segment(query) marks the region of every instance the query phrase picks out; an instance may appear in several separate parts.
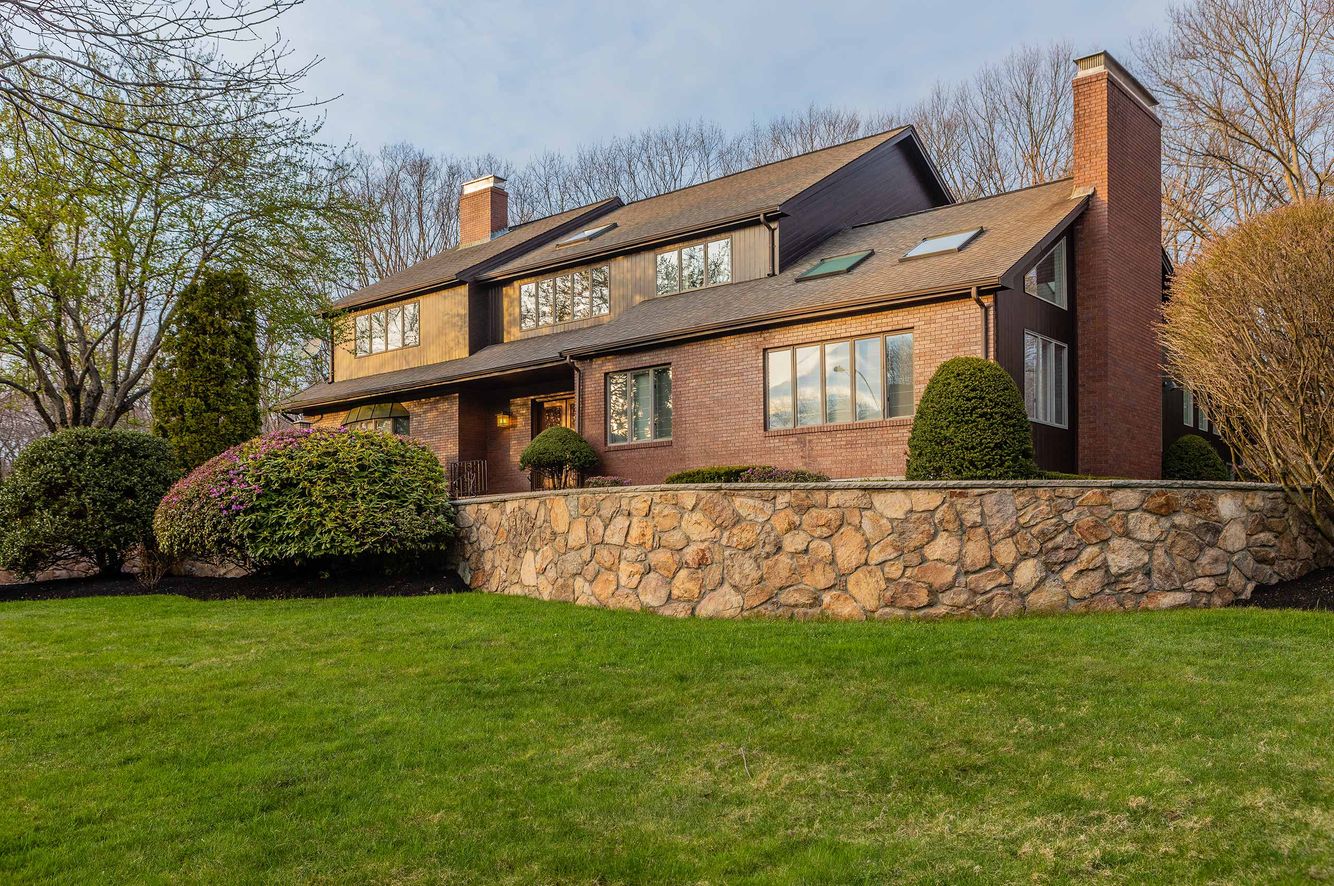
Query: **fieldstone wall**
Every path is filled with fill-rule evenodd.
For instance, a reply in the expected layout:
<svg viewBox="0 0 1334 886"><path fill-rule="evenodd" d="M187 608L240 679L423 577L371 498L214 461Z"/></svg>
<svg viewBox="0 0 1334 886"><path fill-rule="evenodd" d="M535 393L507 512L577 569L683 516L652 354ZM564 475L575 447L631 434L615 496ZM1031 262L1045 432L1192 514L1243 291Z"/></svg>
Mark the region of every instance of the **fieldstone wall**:
<svg viewBox="0 0 1334 886"><path fill-rule="evenodd" d="M1263 583L1294 578L1334 561L1328 546L1278 489L1254 484L1212 485L1105 481L1084 483L910 484L666 487L535 493L461 501L453 566L473 589L678 616L723 617L758 615L852 619L961 615L1000 616L1026 612L1099 611L1224 606Z"/></svg>

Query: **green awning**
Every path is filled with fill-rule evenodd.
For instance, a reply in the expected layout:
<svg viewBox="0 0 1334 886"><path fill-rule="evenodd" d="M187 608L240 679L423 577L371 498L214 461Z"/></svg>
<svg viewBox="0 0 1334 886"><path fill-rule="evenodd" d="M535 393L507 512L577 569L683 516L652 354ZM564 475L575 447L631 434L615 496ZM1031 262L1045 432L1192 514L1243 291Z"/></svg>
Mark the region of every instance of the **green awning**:
<svg viewBox="0 0 1334 886"><path fill-rule="evenodd" d="M873 250L868 250L825 258L798 276L797 281L812 279L839 274L848 273L873 254Z"/></svg>

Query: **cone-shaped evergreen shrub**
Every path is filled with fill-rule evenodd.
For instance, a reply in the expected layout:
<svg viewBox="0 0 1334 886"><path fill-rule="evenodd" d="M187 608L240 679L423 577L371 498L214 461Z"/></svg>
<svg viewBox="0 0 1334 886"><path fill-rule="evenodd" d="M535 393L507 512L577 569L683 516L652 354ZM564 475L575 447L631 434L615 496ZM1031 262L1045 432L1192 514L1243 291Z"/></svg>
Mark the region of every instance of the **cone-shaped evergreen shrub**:
<svg viewBox="0 0 1334 886"><path fill-rule="evenodd" d="M1227 481L1232 477L1226 464L1211 444L1201 436L1188 433L1178 438L1164 450L1163 465L1163 476L1168 479L1212 481Z"/></svg>
<svg viewBox="0 0 1334 886"><path fill-rule="evenodd" d="M0 567L28 576L49 568L94 563L102 574L119 572L129 548L149 540L154 509L176 476L169 449L163 441L142 432L74 427L31 442L16 458L11 474L0 487Z"/></svg>
<svg viewBox="0 0 1334 886"><path fill-rule="evenodd" d="M574 431L568 428L558 426L544 430L525 448L520 458L520 469L534 472L535 477L549 480L559 488L571 488L578 485L579 479L597 466L599 462L597 454L590 444Z"/></svg>
<svg viewBox="0 0 1334 886"><path fill-rule="evenodd" d="M209 272L181 292L173 323L165 336L156 366L151 394L154 433L168 442L182 471L189 471L219 453L260 433L260 355L257 343L256 309L247 279L241 272Z"/></svg>
<svg viewBox="0 0 1334 886"><path fill-rule="evenodd" d="M957 357L942 363L928 383L916 413L909 441L906 477L911 480L963 480L1028 479L1037 477L1030 426L1022 396L1012 377L999 364L976 357Z"/></svg>

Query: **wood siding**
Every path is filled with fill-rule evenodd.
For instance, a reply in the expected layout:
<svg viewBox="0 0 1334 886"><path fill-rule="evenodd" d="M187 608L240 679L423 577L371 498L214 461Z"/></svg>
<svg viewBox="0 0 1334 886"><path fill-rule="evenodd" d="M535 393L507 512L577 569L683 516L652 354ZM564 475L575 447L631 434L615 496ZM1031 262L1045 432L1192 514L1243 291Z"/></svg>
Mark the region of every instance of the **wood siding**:
<svg viewBox="0 0 1334 886"><path fill-rule="evenodd" d="M1067 238L1067 310L1020 290L1002 289L997 293L996 306L995 360L1012 375L1022 392L1024 388L1025 331L1031 331L1067 345L1067 407L1068 429L1030 421L1037 464L1043 469L1071 473L1078 473L1078 441L1079 361L1076 332L1077 280L1074 273L1073 238Z"/></svg>
<svg viewBox="0 0 1334 886"><path fill-rule="evenodd" d="M488 289L487 303L499 309L499 324L492 323L492 333L497 341L507 341L581 328L606 322L643 300L656 296L656 255L663 251L730 237L732 241L733 283L766 276L769 271L770 233L766 227L756 224L706 236L679 241L541 274L516 279ZM607 316L565 322L523 331L519 325L519 294L521 285L576 271L604 265L609 267L610 309Z"/></svg>
<svg viewBox="0 0 1334 886"><path fill-rule="evenodd" d="M345 341L335 347L334 380L345 380L466 357L469 352L468 303L468 286L458 285L446 289L351 313L346 322ZM420 303L418 345L359 357L355 356L353 330L356 317L382 310L395 304L406 304L414 301Z"/></svg>
<svg viewBox="0 0 1334 886"><path fill-rule="evenodd" d="M779 251L780 269L786 269L836 232L849 226L876 221L948 204L950 200L939 186L920 152L910 140L883 144L843 167L783 205L782 210L788 215L780 221L781 241Z"/></svg>

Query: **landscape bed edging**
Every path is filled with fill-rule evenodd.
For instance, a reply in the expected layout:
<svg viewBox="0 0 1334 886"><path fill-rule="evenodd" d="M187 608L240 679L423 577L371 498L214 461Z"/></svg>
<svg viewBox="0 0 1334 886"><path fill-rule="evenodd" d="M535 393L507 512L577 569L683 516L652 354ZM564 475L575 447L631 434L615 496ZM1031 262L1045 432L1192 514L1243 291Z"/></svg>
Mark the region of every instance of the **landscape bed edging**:
<svg viewBox="0 0 1334 886"><path fill-rule="evenodd" d="M451 554L451 565L474 590L681 616L719 617L760 616L844 619L1012 615L1028 612L1091 611L1222 606L1249 595L1255 585L1299 577L1334 560L1327 543L1278 487L1253 483L1095 480L969 483L897 481L633 487L545 491L459 500L459 534Z"/></svg>

